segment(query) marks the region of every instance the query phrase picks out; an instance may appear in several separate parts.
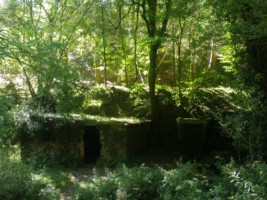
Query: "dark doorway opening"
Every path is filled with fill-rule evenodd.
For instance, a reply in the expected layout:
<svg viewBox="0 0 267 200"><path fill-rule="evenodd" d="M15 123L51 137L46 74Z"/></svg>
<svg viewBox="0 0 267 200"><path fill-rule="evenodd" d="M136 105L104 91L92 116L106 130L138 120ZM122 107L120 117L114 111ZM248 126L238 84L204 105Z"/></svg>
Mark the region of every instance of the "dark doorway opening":
<svg viewBox="0 0 267 200"><path fill-rule="evenodd" d="M84 137L84 162L87 163L94 163L99 158L100 154L101 145L100 142L100 133L96 126L87 126L86 128L85 126Z"/></svg>

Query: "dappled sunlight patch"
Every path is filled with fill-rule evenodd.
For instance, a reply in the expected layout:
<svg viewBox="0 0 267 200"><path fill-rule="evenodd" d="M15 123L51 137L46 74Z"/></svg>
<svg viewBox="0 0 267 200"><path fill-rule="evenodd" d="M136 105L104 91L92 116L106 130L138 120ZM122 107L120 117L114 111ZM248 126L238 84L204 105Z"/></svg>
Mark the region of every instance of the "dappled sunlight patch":
<svg viewBox="0 0 267 200"><path fill-rule="evenodd" d="M83 121L94 122L98 124L131 124L140 123L146 121L150 121L148 120L142 120L137 118L131 117L108 117L96 115L89 115L83 114L71 113L67 115L62 114L46 113L38 113L37 116L42 117L49 120L58 119L73 121Z"/></svg>
<svg viewBox="0 0 267 200"><path fill-rule="evenodd" d="M21 150L19 145L13 145L11 146L7 149L3 148L2 150L0 147L0 163L4 161L4 160L8 160L12 162L20 162L21 160Z"/></svg>
<svg viewBox="0 0 267 200"><path fill-rule="evenodd" d="M226 113L233 112L240 108L240 100L241 100L247 97L245 95L242 91L229 87L218 86L220 87L190 87L186 89L183 93L184 97L184 101L182 105L180 101L176 102L186 110L187 116L189 115L192 117L212 117L217 114L221 114Z"/></svg>
<svg viewBox="0 0 267 200"><path fill-rule="evenodd" d="M96 121L96 122L101 124L102 123L120 123L118 124L125 123L132 124L137 123L141 123L142 121L142 120L135 118L130 117L120 118L110 117L96 116L80 114L74 114L70 115L77 119L89 120Z"/></svg>

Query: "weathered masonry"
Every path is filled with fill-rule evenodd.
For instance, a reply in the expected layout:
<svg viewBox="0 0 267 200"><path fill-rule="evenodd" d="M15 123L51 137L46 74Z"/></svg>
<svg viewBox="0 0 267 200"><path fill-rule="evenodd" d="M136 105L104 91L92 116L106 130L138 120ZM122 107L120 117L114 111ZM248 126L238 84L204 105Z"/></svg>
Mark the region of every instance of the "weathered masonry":
<svg viewBox="0 0 267 200"><path fill-rule="evenodd" d="M20 140L22 149L21 152L22 159L29 158L33 155L50 155L49 160L51 157L57 162L61 162L60 160L65 158L79 161L83 163L93 163L99 160L115 161L144 154L152 148L158 148L169 151L179 152L180 155L189 158L200 158L213 150L217 151L228 150L227 144L230 143L222 137L208 130L210 119L184 118L178 118L177 121L173 120L168 120L164 121L158 126L159 138L159 144L152 146L153 136L151 132L151 125L149 121L142 121L137 119L125 118L108 118L96 116L76 116L74 115L66 117L59 115L46 114L31 116L31 125L25 124L21 129Z"/></svg>
<svg viewBox="0 0 267 200"><path fill-rule="evenodd" d="M29 156L34 152L41 150L48 153L54 152L55 154L79 159L87 163L95 162L98 159L113 159L133 156L145 153L149 149L150 135L150 126L149 122L135 119L109 118L94 116L77 116L65 117L58 115L46 114L41 116L32 116L31 119L34 123L38 124L38 128L31 130L25 125L21 131L22 133L20 138L22 150L21 153L23 159Z"/></svg>

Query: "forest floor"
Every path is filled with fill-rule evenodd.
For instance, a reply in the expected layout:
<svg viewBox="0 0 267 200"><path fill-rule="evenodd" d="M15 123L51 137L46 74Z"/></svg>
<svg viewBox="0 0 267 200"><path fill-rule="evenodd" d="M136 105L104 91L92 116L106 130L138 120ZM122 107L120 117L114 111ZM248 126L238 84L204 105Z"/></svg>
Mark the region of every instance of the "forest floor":
<svg viewBox="0 0 267 200"><path fill-rule="evenodd" d="M87 180L93 176L95 172L104 178L106 175L105 171L105 167L99 166L92 164L87 164L78 168L70 169L54 169L46 171L46 175L50 177L57 188L59 188L61 192L61 196L60 200L70 200L74 199L74 194L76 189L81 188L85 186ZM174 162L174 156L177 160L177 155L171 154L164 152L153 151L146 155L139 158L135 158L131 163L131 160L129 166L133 165L136 166L140 165L144 163L149 166L161 166L165 168L171 168L175 165Z"/></svg>
<svg viewBox="0 0 267 200"><path fill-rule="evenodd" d="M46 169L44 173L46 177L52 180L53 185L60 190L61 195L60 200L70 200L74 199L74 194L76 189L84 187L87 180L91 178L94 174L95 172L100 175L104 177L105 177L105 168L103 167L96 167L95 165L91 164L89 165L84 165L78 168L68 169Z"/></svg>
<svg viewBox="0 0 267 200"><path fill-rule="evenodd" d="M65 172L65 174L69 179L70 182L67 187L63 189L60 200L70 200L72 199L75 188L75 187L72 186L78 185L78 186L82 185L84 181L85 181L89 178L92 173L92 166L84 166L84 167L76 169L75 171Z"/></svg>

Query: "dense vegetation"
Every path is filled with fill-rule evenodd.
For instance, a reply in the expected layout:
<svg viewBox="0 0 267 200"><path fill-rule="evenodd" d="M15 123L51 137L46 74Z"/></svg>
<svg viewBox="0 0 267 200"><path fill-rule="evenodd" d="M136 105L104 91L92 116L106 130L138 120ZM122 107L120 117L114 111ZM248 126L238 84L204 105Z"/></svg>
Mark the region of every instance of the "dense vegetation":
<svg viewBox="0 0 267 200"><path fill-rule="evenodd" d="M127 199L162 199L166 200L179 199L186 199L190 200L195 199L266 199L266 189L263 187L266 186L266 182L263 177L266 177L266 165L256 163L252 165L240 167L233 163L221 166L220 173L220 177L208 171L205 171L198 169L198 165L190 163L186 163L171 170L166 170L162 168L151 168L144 166L136 168L128 168L123 166L112 172L107 172L107 176L104 180L99 174L95 173L90 180L86 183L84 187L78 189L75 194L75 199L115 199L117 194L114 191L122 190L123 195L127 196ZM253 178L250 173L254 173Z"/></svg>
<svg viewBox="0 0 267 200"><path fill-rule="evenodd" d="M0 4L0 169L0 199L58 199L63 187L49 176L46 167L61 167L68 162L59 155L50 154L48 159L42 161L37 153L27 162L21 162L19 155L21 138L35 133L34 130L43 128L42 123L32 119L35 114L51 113L66 116L73 114L83 115L148 119L152 121L154 138L152 146L156 147L159 142L157 129L159 124L178 117L210 118L217 132L222 135L230 138L235 149L235 160L228 163L220 160L221 156L218 152L204 162L194 163L177 162L167 167L151 166L122 166L110 172L106 172L105 177L95 174L81 187L76 186L75 199L114 199L117 188L126 190L128 199L266 199L266 178L267 168L264 163L267 157L266 143L267 85L267 37L266 33L267 21L267 2L263 0L241 0L237 1L203 0L74 0L53 1L49 0L2 0ZM62 162L57 159L62 158Z"/></svg>

